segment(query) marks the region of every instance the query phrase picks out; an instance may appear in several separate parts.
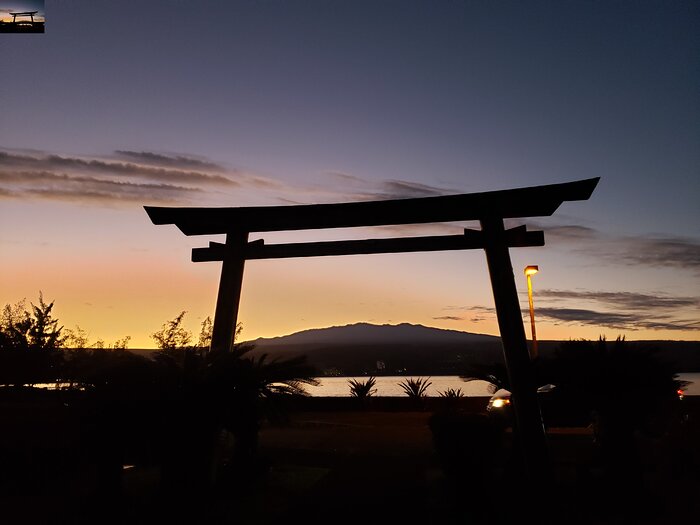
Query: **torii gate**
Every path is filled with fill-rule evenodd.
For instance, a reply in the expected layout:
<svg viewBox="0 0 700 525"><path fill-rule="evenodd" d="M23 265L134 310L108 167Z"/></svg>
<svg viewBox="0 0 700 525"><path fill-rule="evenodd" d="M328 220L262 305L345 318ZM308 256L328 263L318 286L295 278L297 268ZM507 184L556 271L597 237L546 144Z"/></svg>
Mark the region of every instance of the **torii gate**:
<svg viewBox="0 0 700 525"><path fill-rule="evenodd" d="M33 25L34 21L34 15L38 13L38 11L30 11L28 12L13 12L15 13L10 12L9 14L13 16L13 22L11 23L16 23L16 17L19 16L28 16L31 18L31 22Z"/></svg>
<svg viewBox="0 0 700 525"><path fill-rule="evenodd" d="M564 201L588 200L600 178L594 178L566 183L479 193L393 200L327 204L228 208L144 207L154 225L174 224L186 235L226 234L226 244L211 242L208 248L193 248L192 262L223 261L213 327L211 352L229 351L232 347L237 321L245 261L257 259L478 249L485 251L495 303L504 356L510 382L515 416L515 430L521 442L526 469L533 479L541 478L547 463L546 435L543 426L509 251L509 247L544 246L544 231L526 231L526 226L505 230L503 219L508 218L551 216ZM249 233L462 221L479 220L482 230L465 229L463 235L354 240L266 245L263 240L248 242Z"/></svg>

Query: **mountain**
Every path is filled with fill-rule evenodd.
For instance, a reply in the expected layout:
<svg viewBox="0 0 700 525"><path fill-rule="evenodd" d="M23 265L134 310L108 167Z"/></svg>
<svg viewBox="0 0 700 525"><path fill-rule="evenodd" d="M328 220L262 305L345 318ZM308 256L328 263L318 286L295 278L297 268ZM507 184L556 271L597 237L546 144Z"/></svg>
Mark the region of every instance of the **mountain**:
<svg viewBox="0 0 700 525"><path fill-rule="evenodd" d="M286 358L304 354L312 364L325 375L353 375L370 374L459 375L466 365L504 362L500 337L403 323L398 325L359 323L350 325L306 330L285 336L272 338L260 338L249 342L255 345L252 355L268 354L270 358ZM662 359L672 362L679 372L700 372L700 341L628 341L629 345L657 348ZM539 341L540 357L546 358L554 355L561 341Z"/></svg>
<svg viewBox="0 0 700 525"><path fill-rule="evenodd" d="M396 325L377 325L366 323L359 323L350 325L308 330L281 337L256 339L250 342L255 345L254 355L267 354L274 359L306 354L310 363L327 375L388 374L457 374L464 363L484 362L489 363L502 360L500 337L434 328L404 323Z"/></svg>
<svg viewBox="0 0 700 525"><path fill-rule="evenodd" d="M306 330L285 336L270 338L260 338L252 342L257 346L302 345L345 345L349 344L366 345L405 344L453 344L497 341L501 339L495 336L435 328L405 323L394 325L378 325L367 323L358 323L349 325Z"/></svg>

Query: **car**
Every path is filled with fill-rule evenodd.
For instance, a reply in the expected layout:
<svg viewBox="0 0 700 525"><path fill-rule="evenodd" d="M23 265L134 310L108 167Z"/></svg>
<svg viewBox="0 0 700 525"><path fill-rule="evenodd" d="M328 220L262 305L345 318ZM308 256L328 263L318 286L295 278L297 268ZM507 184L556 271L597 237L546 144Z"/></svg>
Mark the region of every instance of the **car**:
<svg viewBox="0 0 700 525"><path fill-rule="evenodd" d="M545 427L585 427L590 425L595 418L590 406L585 400L579 396L569 393L553 384L546 384L537 389L539 403L543 421ZM513 420L513 411L510 390L500 389L493 394L489 400L486 409L487 414L495 421L506 426L512 426ZM685 393L682 389L678 389L675 398L677 402L682 402Z"/></svg>
<svg viewBox="0 0 700 525"><path fill-rule="evenodd" d="M488 402L486 409L489 416L501 423L510 426L513 418L511 397L512 393L506 389L498 389L491 397ZM539 387L537 390L541 410L546 423L549 418L544 416L550 416L556 403L556 385L552 384L547 384Z"/></svg>

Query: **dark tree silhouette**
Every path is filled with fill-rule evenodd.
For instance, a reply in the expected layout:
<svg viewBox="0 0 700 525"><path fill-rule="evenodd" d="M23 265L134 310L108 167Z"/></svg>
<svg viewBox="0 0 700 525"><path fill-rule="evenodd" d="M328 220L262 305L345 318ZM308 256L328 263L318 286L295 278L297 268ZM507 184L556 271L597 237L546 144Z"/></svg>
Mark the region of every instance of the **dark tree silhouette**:
<svg viewBox="0 0 700 525"><path fill-rule="evenodd" d="M233 435L236 440L232 462L247 468L256 463L258 451L258 435L263 418L278 422L286 416L285 403L290 397L307 395L304 386L319 384L314 378L316 370L306 362L306 356L300 356L288 359L277 359L269 360L266 354L255 356L248 355L254 350L254 345L244 344L236 344L231 352L210 354L207 369L207 386L211 399L217 400L222 427Z"/></svg>
<svg viewBox="0 0 700 525"><path fill-rule="evenodd" d="M4 307L0 324L0 384L11 384L17 386L54 381L60 374L62 355L61 350L66 338L62 335L63 327L58 325L58 320L53 317L52 310L55 302L45 303L42 292L40 292L38 306L31 303L31 311L26 310L24 301Z"/></svg>
<svg viewBox="0 0 700 525"><path fill-rule="evenodd" d="M510 386L507 370L504 363L494 363L490 364L475 364L465 367L460 375L461 380L468 381L481 380L489 383L488 390L492 394L500 389L504 389L508 390Z"/></svg>

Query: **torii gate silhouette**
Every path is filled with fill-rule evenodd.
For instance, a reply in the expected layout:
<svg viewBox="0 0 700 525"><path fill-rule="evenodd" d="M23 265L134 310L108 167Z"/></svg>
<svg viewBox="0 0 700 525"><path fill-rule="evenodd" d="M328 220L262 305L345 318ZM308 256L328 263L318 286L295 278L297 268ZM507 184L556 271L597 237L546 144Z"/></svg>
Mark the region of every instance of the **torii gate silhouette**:
<svg viewBox="0 0 700 525"><path fill-rule="evenodd" d="M211 352L223 352L231 350L236 327L245 261L259 259L475 249L485 250L505 360L511 386L516 436L520 443L526 470L533 482L543 478L548 465L546 436L541 415L509 251L510 247L544 246L544 231L527 231L525 226L505 230L504 219L551 216L563 202L589 199L599 180L594 178L565 183L479 193L379 201L326 204L229 208L143 207L155 225L174 224L186 235L226 234L226 244L211 242L208 248L193 248L192 262L223 261L213 327ZM465 229L462 235L356 240L265 245L264 240L248 242L248 233L461 221L478 219L482 230Z"/></svg>
<svg viewBox="0 0 700 525"><path fill-rule="evenodd" d="M11 23L16 23L16 17L19 16L27 16L31 17L31 22L33 25L34 21L34 15L38 13L38 11L30 11L28 12L10 12L9 14L13 16L13 22Z"/></svg>

